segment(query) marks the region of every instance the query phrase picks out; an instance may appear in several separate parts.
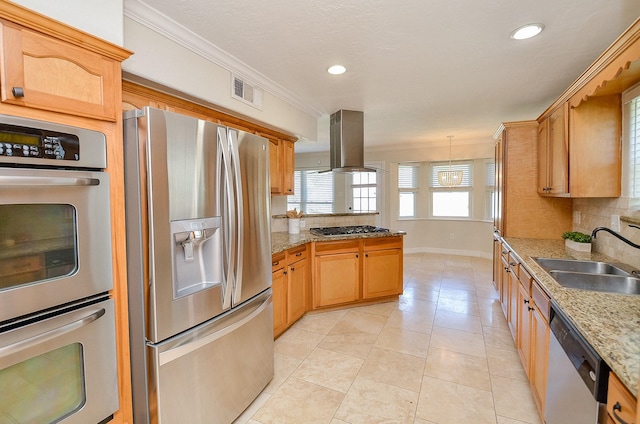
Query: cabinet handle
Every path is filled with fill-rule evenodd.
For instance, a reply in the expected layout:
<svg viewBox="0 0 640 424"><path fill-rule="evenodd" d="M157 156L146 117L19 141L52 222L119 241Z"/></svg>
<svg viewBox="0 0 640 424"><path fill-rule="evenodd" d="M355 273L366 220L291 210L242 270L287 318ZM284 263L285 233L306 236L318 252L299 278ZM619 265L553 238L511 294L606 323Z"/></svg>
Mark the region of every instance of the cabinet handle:
<svg viewBox="0 0 640 424"><path fill-rule="evenodd" d="M527 299L525 299L524 302L526 304L528 304L530 301Z"/></svg>
<svg viewBox="0 0 640 424"><path fill-rule="evenodd" d="M529 306L527 307L529 311L533 311L535 309L533 307Z"/></svg>
<svg viewBox="0 0 640 424"><path fill-rule="evenodd" d="M359 258L359 254L356 254L355 257L358 258Z"/></svg>
<svg viewBox="0 0 640 424"><path fill-rule="evenodd" d="M295 269L294 267L291 267L291 270L292 272L296 270Z"/></svg>
<svg viewBox="0 0 640 424"><path fill-rule="evenodd" d="M279 261L275 261L277 262L272 262L272 266L276 266L279 265Z"/></svg>
<svg viewBox="0 0 640 424"><path fill-rule="evenodd" d="M298 256L302 256L302 254L304 253L300 252L295 255L295 256L300 257Z"/></svg>
<svg viewBox="0 0 640 424"><path fill-rule="evenodd" d="M364 255L366 256L364 257L369 257L368 253Z"/></svg>
<svg viewBox="0 0 640 424"><path fill-rule="evenodd" d="M618 402L617 401L613 407L613 413L615 420L621 424L629 424L620 417L617 413L617 411L623 412L622 411L622 407L620 403Z"/></svg>
<svg viewBox="0 0 640 424"><path fill-rule="evenodd" d="M286 275L289 273L286 271L284 271L283 274Z"/></svg>
<svg viewBox="0 0 640 424"><path fill-rule="evenodd" d="M515 266L518 264L514 262L510 262L509 265L511 266Z"/></svg>
<svg viewBox="0 0 640 424"><path fill-rule="evenodd" d="M504 255L505 255L509 252L504 250L503 250L502 253Z"/></svg>
<svg viewBox="0 0 640 424"><path fill-rule="evenodd" d="M24 91L22 87L13 87L12 90L13 97L20 98L24 97Z"/></svg>

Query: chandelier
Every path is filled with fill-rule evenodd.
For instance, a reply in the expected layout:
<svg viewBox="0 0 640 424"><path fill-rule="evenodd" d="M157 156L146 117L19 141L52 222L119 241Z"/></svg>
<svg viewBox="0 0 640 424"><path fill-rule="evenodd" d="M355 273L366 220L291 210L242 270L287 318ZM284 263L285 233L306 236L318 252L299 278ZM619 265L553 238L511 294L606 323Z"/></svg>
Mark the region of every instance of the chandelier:
<svg viewBox="0 0 640 424"><path fill-rule="evenodd" d="M456 186L462 184L463 174L463 170L453 170L451 163L451 140L453 136L447 136L449 140L449 163L448 170L438 171L437 178L438 176L438 181L441 186L450 187Z"/></svg>

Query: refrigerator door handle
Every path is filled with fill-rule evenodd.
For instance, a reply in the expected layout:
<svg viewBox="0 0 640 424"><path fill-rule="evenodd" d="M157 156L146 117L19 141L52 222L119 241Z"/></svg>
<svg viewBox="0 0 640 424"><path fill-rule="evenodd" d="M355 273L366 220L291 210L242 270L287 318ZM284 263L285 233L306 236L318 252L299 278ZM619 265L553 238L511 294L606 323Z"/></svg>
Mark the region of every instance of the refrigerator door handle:
<svg viewBox="0 0 640 424"><path fill-rule="evenodd" d="M224 250L224 254L226 257L226 268L224 272L225 282L223 294L223 309L227 309L231 307L235 275L234 271L236 267L234 231L235 224L235 212L233 190L231 176L231 164L229 144L225 127L219 127L217 131L217 135L219 146L218 150L219 160L221 155L221 163L219 163L218 170L219 204L223 205L227 209L221 214L226 214L227 218L223 228ZM220 180L224 179L224 186L220 188Z"/></svg>
<svg viewBox="0 0 640 424"><path fill-rule="evenodd" d="M228 134L228 138L232 155L231 159L232 163L233 183L236 212L235 216L236 222L235 228L233 232L236 244L235 254L236 258L235 279L233 287L233 302L241 298L242 284L243 257L244 225L244 209L243 192L241 184L242 179L240 164L240 158L238 142L238 135L237 130L229 129Z"/></svg>
<svg viewBox="0 0 640 424"><path fill-rule="evenodd" d="M247 313L240 315L238 319L227 325L222 325L216 322L210 324L215 330L203 337L194 337L189 334L186 335L185 339L190 341L184 344L179 344L176 346L159 352L159 365L161 366L186 355L227 335L251 321L271 305L271 293L255 300L253 305L247 305L246 307L251 310ZM222 328L216 329L215 326L219 326Z"/></svg>

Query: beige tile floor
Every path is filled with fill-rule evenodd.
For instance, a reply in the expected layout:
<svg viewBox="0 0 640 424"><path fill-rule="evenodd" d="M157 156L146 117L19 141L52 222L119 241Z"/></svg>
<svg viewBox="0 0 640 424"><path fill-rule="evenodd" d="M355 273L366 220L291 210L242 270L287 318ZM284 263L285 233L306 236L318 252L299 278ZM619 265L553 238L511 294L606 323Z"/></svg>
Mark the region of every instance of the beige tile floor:
<svg viewBox="0 0 640 424"><path fill-rule="evenodd" d="M354 424L388 423L439 424L539 424L540 420L522 367L492 284L492 261L477 258L436 254L407 254L404 263L404 293L398 301L327 312L306 314L275 342L275 377L256 400L237 420L235 424L297 424L301 423Z"/></svg>

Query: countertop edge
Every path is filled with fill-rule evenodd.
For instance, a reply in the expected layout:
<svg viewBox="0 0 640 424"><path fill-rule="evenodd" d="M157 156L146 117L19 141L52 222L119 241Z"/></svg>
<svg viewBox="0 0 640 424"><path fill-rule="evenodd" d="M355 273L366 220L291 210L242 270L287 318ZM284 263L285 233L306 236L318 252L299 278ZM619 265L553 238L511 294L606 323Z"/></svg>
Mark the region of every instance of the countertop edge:
<svg viewBox="0 0 640 424"><path fill-rule="evenodd" d="M557 305L630 391L637 398L640 373L640 296L617 294L565 288L555 281L533 258L538 257L549 257L586 260L594 260L620 264L619 261L599 253L579 252L566 248L563 240L545 240L510 238L503 239L509 248L549 296L553 304ZM621 264L623 268L630 266Z"/></svg>
<svg viewBox="0 0 640 424"><path fill-rule="evenodd" d="M399 230L391 230L388 232L370 233L354 235L345 235L328 237L315 235L306 230L301 232L298 234L290 234L286 232L275 232L271 234L272 242L272 255L306 243L309 243L319 241L332 241L356 239L372 238L387 237L402 236L406 235L406 232Z"/></svg>

